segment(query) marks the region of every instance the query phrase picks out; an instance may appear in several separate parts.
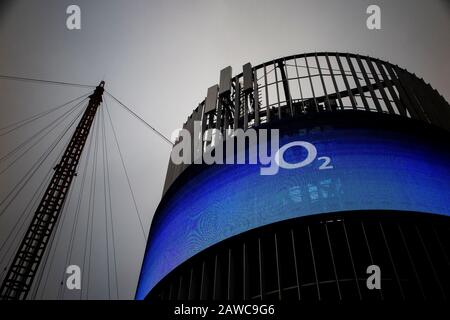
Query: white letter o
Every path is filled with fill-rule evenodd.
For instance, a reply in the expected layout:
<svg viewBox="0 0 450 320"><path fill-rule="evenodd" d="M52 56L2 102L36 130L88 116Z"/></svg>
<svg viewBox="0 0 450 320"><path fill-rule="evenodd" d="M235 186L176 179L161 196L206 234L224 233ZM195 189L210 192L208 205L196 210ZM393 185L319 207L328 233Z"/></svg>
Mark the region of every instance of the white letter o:
<svg viewBox="0 0 450 320"><path fill-rule="evenodd" d="M275 160L278 166L285 169L295 169L303 167L312 163L315 159L317 155L317 151L316 147L312 144L308 142L304 141L295 141L282 146L276 153L275 156ZM289 163L284 160L284 152L291 147L295 146L299 146L304 147L307 151L307 157L303 161L296 163Z"/></svg>

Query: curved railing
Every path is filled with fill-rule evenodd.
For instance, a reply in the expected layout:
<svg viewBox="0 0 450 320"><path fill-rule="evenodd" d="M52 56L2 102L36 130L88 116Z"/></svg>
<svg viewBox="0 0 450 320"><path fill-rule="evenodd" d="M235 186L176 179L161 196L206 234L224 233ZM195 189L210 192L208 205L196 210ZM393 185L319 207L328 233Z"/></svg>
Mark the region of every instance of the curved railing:
<svg viewBox="0 0 450 320"><path fill-rule="evenodd" d="M396 65L375 58L347 53L316 52L290 56L271 61L252 67L250 62L243 66L243 72L233 77L231 67L227 67L220 72L220 83L209 88L206 97L188 118L183 127L193 133L194 121L202 121L202 131L214 128L222 131L239 128L244 129L283 119L300 117L308 113L336 112L347 110L357 110L397 115L420 120L450 131L450 106L440 94L423 80ZM176 166L170 163L166 180L165 191L184 169L184 165Z"/></svg>
<svg viewBox="0 0 450 320"><path fill-rule="evenodd" d="M187 121L185 126L194 118L201 120L205 112L207 127L220 129L231 128L246 128L285 117L291 117L310 112L336 111L350 109L395 114L426 121L449 130L450 107L442 96L428 84L414 75L396 65L374 58L346 53L333 53L321 52L296 55L274 60L253 67L249 64L244 65L244 72L231 78L231 66L223 69L220 76L220 84L210 87L206 98L194 111Z"/></svg>

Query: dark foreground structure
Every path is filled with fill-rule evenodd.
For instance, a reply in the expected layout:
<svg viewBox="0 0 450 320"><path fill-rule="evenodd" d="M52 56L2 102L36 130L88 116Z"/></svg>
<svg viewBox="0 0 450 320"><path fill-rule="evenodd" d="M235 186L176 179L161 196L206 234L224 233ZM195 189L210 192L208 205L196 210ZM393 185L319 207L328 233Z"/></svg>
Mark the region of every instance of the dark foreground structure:
<svg viewBox="0 0 450 320"><path fill-rule="evenodd" d="M223 133L231 129L280 129L280 146L293 145L283 153L287 163L301 163L312 154L298 141L307 141L315 151L307 165L291 169L280 168L275 175L260 175L261 164L169 164L163 196L153 221L136 296L140 299L163 300L299 300L303 301L408 300L449 300L450 293L450 107L443 97L427 83L400 67L378 59L347 53L311 53L282 58L253 67L249 64L244 65L242 73L232 78L231 66L222 70L219 84L208 89L206 99L197 107L183 127L193 134L195 121L201 121L201 132L214 128ZM381 289L369 289L367 267L377 265L381 271ZM248 148L266 141L248 139ZM192 142L192 156L198 152ZM210 147L206 141L201 149Z"/></svg>

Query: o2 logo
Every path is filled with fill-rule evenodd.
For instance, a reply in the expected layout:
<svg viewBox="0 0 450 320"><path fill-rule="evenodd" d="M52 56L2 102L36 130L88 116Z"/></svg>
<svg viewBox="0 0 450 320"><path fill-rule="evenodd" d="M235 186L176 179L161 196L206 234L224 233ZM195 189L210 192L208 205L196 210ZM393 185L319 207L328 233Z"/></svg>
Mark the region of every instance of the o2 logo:
<svg viewBox="0 0 450 320"><path fill-rule="evenodd" d="M318 169L321 170L333 169L334 168L331 162L331 158L327 156L323 156L317 157L317 148L311 143L304 141L295 141L284 145L276 151L269 167L260 167L260 175L274 175L278 173L280 167L289 170L294 169L298 169L306 166L310 164L316 160L321 163ZM285 152L292 147L303 147L306 151L306 158L301 161L294 163L290 163L284 160L284 156Z"/></svg>

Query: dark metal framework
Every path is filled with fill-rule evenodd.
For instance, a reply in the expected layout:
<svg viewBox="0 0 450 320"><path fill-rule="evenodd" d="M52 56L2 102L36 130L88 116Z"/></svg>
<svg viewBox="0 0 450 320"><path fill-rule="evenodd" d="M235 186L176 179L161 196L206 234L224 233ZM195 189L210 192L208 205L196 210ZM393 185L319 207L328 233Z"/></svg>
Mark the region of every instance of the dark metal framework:
<svg viewBox="0 0 450 320"><path fill-rule="evenodd" d="M450 276L448 272L450 265L450 221L448 217L414 213L380 211L370 212L346 212L338 214L299 218L281 222L246 232L209 248L180 265L157 285L146 298L152 300L272 300L329 301L388 300L429 300L444 301L450 299ZM373 263L381 267L381 290L368 290L366 283L368 276L366 268Z"/></svg>
<svg viewBox="0 0 450 320"><path fill-rule="evenodd" d="M37 271L61 212L72 181L76 173L77 166L91 128L97 110L102 101L102 97L104 90L104 82L102 81L91 96L87 107L76 129L72 136L58 165L54 168L55 172L37 209L14 258L0 289L0 298L8 300L17 299L26 299Z"/></svg>
<svg viewBox="0 0 450 320"><path fill-rule="evenodd" d="M450 237L450 217L422 213L386 211L358 211L308 216L279 222L248 231L214 245L199 253L180 265L160 281L148 294L147 299L154 300L339 300L431 299L450 300ZM450 130L450 106L440 94L422 79L398 66L382 60L356 54L322 52L296 55L273 60L253 67L249 62L243 66L243 72L233 77L230 66L220 72L220 83L209 88L206 99L200 103L182 126L194 135L194 121L201 121L203 136L207 129L217 129L225 135L228 130L264 127L277 128L294 123L300 127L307 127L324 121L354 123L364 126L368 124L382 127L395 123L425 131L424 135L446 136ZM188 164L175 165L169 161L162 204L169 202L172 194L177 192L177 188L198 171ZM368 290L366 283L368 265L378 264L382 271L382 290ZM192 157L205 149L206 141L199 150L194 150L195 143L191 143ZM154 221L159 218L157 211Z"/></svg>
<svg viewBox="0 0 450 320"><path fill-rule="evenodd" d="M396 65L375 58L347 53L316 52L297 55L281 58L252 67L250 63L244 64L242 74L232 77L231 66L222 70L220 76L220 85L215 85L208 89L208 95L191 114L183 127L193 133L194 121L202 121L202 132L213 127L224 132L228 129L246 129L290 118L297 118L300 122L304 116L312 113L335 112L353 110L391 114L424 121L450 131L450 106L440 94L423 80ZM166 179L165 192L188 165L174 165L170 163Z"/></svg>

